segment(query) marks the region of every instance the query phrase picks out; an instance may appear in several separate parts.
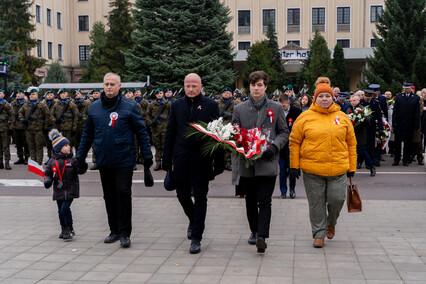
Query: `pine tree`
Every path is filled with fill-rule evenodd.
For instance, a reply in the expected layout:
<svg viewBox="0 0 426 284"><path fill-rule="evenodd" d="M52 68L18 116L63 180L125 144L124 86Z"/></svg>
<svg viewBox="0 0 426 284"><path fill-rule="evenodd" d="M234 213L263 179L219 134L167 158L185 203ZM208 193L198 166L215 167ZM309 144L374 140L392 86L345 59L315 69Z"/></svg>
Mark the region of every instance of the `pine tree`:
<svg viewBox="0 0 426 284"><path fill-rule="evenodd" d="M106 64L110 71L121 74L125 74L125 63L124 54L133 44L131 37L133 31L132 22L133 20L130 11L131 4L129 0L116 0L110 3L111 10L108 17L108 23L109 29L106 33L107 40L105 49L104 50L107 56L105 56Z"/></svg>
<svg viewBox="0 0 426 284"><path fill-rule="evenodd" d="M33 3L33 1L21 0L2 0L0 3L0 37L5 39L11 42L10 50L14 53L20 55L18 62L11 70L18 72L21 76L23 85L31 83L35 85L38 79L34 73L36 69L42 67L47 60L37 58L28 54L28 50L35 47L37 43L36 40L30 37L30 33L35 30L35 25L30 22L33 16L29 14L28 10Z"/></svg>
<svg viewBox="0 0 426 284"><path fill-rule="evenodd" d="M255 71L261 70L265 72L269 75L269 82L268 87L266 92L270 94L275 91L276 87L277 78L279 74L275 68L273 59L273 55L272 51L269 46L269 42L266 40L259 42L257 42L250 47L247 52L248 53L244 70L243 71L243 84L246 89L249 90L249 83L248 78L250 74Z"/></svg>
<svg viewBox="0 0 426 284"><path fill-rule="evenodd" d="M316 32L313 39L310 44L310 53L307 60L305 60L304 65L302 69L303 73L302 75L306 84L308 88L308 92L312 93L315 88L314 84L318 77L323 76L333 78L336 72L332 64L331 53L328 48L327 43L324 37L318 32Z"/></svg>
<svg viewBox="0 0 426 284"><path fill-rule="evenodd" d="M272 86L270 82L271 89L277 89L282 90L283 86L286 82L286 76L284 68L282 62L281 58L281 54L279 51L278 39L277 38L274 25L272 19L268 21L267 30L266 36L268 40L269 48L271 49L272 53L273 66L277 72L277 77L273 85Z"/></svg>
<svg viewBox="0 0 426 284"><path fill-rule="evenodd" d="M91 55L88 62L88 65L84 68L82 77L80 81L83 82L102 82L103 78L106 73L110 72L110 70L106 64L106 58L105 51L107 40L105 29L105 25L99 21L94 23L92 30L90 32L89 38L91 42L90 48L91 52Z"/></svg>
<svg viewBox="0 0 426 284"><path fill-rule="evenodd" d="M47 77L46 77L44 82L47 83L67 83L68 81L68 79L62 67L58 61L53 61L47 71Z"/></svg>
<svg viewBox="0 0 426 284"><path fill-rule="evenodd" d="M7 90L9 94L15 90L22 87L21 78L20 74L15 71L13 71L13 67L17 64L20 56L11 52L10 50L11 42L6 42L4 38L0 37L0 60L5 61L6 63L6 75L7 83L6 81L7 86L4 85L4 78L5 74L0 74L0 88L4 90L8 89Z"/></svg>
<svg viewBox="0 0 426 284"><path fill-rule="evenodd" d="M233 86L235 78L235 72L233 68L233 60L231 44L232 35L226 31L226 26L230 22L229 11L219 0L137 0L135 4L136 9L133 13L135 28L133 35L134 45L126 54L127 81L145 81L149 74L154 87L166 87L181 88L184 78L188 73L194 72L200 75L207 93L218 92L226 86Z"/></svg>
<svg viewBox="0 0 426 284"><path fill-rule="evenodd" d="M376 25L377 33L372 33L375 39L376 47L374 51L374 56L367 58L367 68L364 68L363 73L366 77L366 81L361 82L361 86L365 86L371 83L377 83L381 85L383 90L390 90L394 93L400 92L402 82L407 81L412 81L415 86L426 86L426 78L424 68L426 61L425 51L426 45L425 33L426 27L426 0L385 0L385 8Z"/></svg>
<svg viewBox="0 0 426 284"><path fill-rule="evenodd" d="M338 87L343 91L349 91L349 79L347 75L347 70L346 63L342 46L338 44L336 44L334 48L333 58L332 62L333 66L336 71L335 75L331 80L333 86L337 86Z"/></svg>

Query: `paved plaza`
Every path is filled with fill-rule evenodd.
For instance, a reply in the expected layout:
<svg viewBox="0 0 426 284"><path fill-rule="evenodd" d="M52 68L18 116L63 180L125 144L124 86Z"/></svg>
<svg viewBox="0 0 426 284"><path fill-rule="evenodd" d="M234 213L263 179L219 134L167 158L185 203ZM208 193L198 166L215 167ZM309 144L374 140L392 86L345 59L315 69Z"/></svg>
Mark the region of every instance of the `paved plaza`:
<svg viewBox="0 0 426 284"><path fill-rule="evenodd" d="M75 200L72 206L76 235L72 241L65 242L58 238L59 228L56 204L47 196L2 196L0 208L0 283L212 283L339 283L399 283L426 283L426 201L364 200L364 212L348 214L345 206L336 228L336 237L332 240L327 240L324 249L313 249L306 199L273 199L271 234L265 255L258 254L255 247L247 243L249 232L245 214L244 200L239 198L210 198L201 254L192 255L188 253L190 241L186 239L187 220L176 198L170 197L133 197L133 221L132 246L128 249L119 248L119 242L105 245L102 241L108 234L105 210L102 197L84 197Z"/></svg>

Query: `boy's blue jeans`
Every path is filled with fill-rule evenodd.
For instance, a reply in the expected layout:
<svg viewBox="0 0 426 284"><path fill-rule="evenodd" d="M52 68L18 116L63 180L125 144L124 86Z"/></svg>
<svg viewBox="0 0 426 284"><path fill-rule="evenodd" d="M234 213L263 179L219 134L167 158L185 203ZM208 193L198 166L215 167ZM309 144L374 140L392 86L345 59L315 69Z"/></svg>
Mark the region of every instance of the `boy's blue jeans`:
<svg viewBox="0 0 426 284"><path fill-rule="evenodd" d="M73 223L72 214L70 207L73 200L57 200L58 212L60 223L61 226L64 227L72 227Z"/></svg>
<svg viewBox="0 0 426 284"><path fill-rule="evenodd" d="M291 174L290 176L289 170L290 166L289 159L282 157L280 157L278 162L280 170L279 175L280 190L282 195L286 195L287 189L288 189L287 184L287 178L288 176L290 189L295 189L296 184L296 180Z"/></svg>

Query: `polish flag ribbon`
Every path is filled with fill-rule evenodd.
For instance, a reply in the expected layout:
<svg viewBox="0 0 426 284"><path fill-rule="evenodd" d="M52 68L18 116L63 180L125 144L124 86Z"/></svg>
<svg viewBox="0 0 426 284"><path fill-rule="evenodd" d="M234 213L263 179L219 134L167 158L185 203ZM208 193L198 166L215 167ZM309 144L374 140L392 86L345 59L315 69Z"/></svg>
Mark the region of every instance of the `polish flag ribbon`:
<svg viewBox="0 0 426 284"><path fill-rule="evenodd" d="M115 125L115 122L118 117L118 113L114 112L113 111L110 115L110 118L111 120L108 125L112 127L116 126Z"/></svg>
<svg viewBox="0 0 426 284"><path fill-rule="evenodd" d="M45 173L44 172L43 167L33 160L29 158L28 161L28 170L31 172L35 173L35 174L40 176L44 178L45 177Z"/></svg>

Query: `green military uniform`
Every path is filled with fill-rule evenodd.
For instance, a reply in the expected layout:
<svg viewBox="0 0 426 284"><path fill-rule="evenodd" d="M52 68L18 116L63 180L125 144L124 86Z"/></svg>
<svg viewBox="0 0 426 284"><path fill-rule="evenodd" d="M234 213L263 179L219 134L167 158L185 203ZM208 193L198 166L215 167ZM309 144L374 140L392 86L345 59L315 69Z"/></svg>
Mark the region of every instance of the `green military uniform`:
<svg viewBox="0 0 426 284"><path fill-rule="evenodd" d="M49 128L49 125L51 125L51 120L49 111L46 105L39 102L38 98L37 100L33 101L29 101L25 102L24 106L19 110L19 119L26 128L26 138L29 149L31 159L35 161L41 165L43 160L43 153L44 133L46 133Z"/></svg>
<svg viewBox="0 0 426 284"><path fill-rule="evenodd" d="M154 147L156 151L155 155L155 159L157 166L161 165L161 161L163 153L164 140L168 117L170 110L170 102L163 99L159 100L155 100L150 103L147 110L145 123L150 127L152 134L152 142Z"/></svg>
<svg viewBox="0 0 426 284"><path fill-rule="evenodd" d="M3 168L3 156L4 154L5 168L8 170L12 169L9 164L10 158L10 150L9 146L10 142L9 134L9 130L13 130L13 126L15 121L14 111L10 104L5 100L1 98L0 103L0 168Z"/></svg>
<svg viewBox="0 0 426 284"><path fill-rule="evenodd" d="M30 155L29 149L26 138L26 132L18 116L20 110L24 105L26 101L23 97L22 99L16 99L10 103L13 109L15 117L13 127L13 139L15 143L15 147L17 148L17 152L18 160L13 164L24 164L27 160Z"/></svg>
<svg viewBox="0 0 426 284"><path fill-rule="evenodd" d="M74 141L73 141L76 152L77 152L81 138L89 108L90 104L87 102L82 98L79 99L74 101L77 107L79 115L78 116L78 120L76 133L74 137Z"/></svg>
<svg viewBox="0 0 426 284"><path fill-rule="evenodd" d="M75 103L69 98L65 99L57 102L50 112L52 120L54 123L56 128L61 132L64 137L69 137L72 144L72 137L74 137L77 131L79 120L79 112L77 107ZM62 118L61 120L60 116L67 104L68 106L63 114Z"/></svg>
<svg viewBox="0 0 426 284"><path fill-rule="evenodd" d="M52 121L49 122L48 128L45 134L44 135L45 143L47 150L47 154L50 160L51 157L52 147L52 142L49 138L48 136L48 132L54 127L54 125ZM41 102L49 109L49 113L51 111L53 107L56 103L54 99L52 100L48 100L46 99Z"/></svg>
<svg viewBox="0 0 426 284"><path fill-rule="evenodd" d="M135 136L136 157L136 163L142 164L142 155L141 150L139 146L139 138L138 140L136 135ZM140 104L135 101L136 104L141 115L142 117L143 115L143 113L141 104Z"/></svg>
<svg viewBox="0 0 426 284"><path fill-rule="evenodd" d="M219 110L220 115L223 119L223 124L226 124L231 122L234 109L235 105L237 104L235 100L231 98L227 100L222 97L218 100ZM232 165L231 156L231 152L229 151L225 151L225 158L224 156L225 164L225 168L231 170L231 163Z"/></svg>

